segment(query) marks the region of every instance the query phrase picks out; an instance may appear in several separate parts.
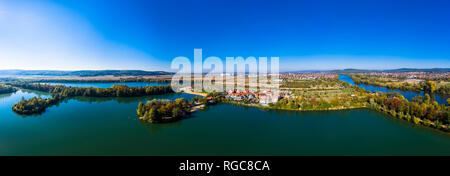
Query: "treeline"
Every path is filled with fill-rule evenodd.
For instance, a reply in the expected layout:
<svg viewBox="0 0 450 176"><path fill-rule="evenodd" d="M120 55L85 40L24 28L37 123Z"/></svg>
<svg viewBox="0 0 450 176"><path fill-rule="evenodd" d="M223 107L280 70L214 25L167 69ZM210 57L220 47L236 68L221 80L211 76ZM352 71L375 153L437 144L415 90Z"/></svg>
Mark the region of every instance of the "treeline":
<svg viewBox="0 0 450 176"><path fill-rule="evenodd" d="M17 103L13 107L13 111L20 114L29 114L40 113L44 111L48 107L54 105L67 98L80 96L87 97L135 97L142 96L157 95L169 93L173 93L173 92L170 86L158 86L136 87L129 87L125 85L114 85L109 88L78 87L67 87L60 85L53 86L53 85L44 84L16 83L9 83L13 86L21 88L47 92L52 93L52 97L47 99L35 97L29 100L23 100Z"/></svg>
<svg viewBox="0 0 450 176"><path fill-rule="evenodd" d="M412 101L409 101L399 94L385 93L380 94L372 94L368 99L369 107L376 110L383 112L397 118L406 120L418 125L419 124L435 128L445 131L450 131L450 114L449 107L442 104L438 104L437 102L432 100L427 93L424 97L420 96L415 97Z"/></svg>
<svg viewBox="0 0 450 176"><path fill-rule="evenodd" d="M0 94L11 93L16 91L16 89L14 87L7 85L0 84Z"/></svg>
<svg viewBox="0 0 450 176"><path fill-rule="evenodd" d="M361 74L352 74L351 77L355 83L356 84L362 84L371 85L379 87L385 87L392 90L399 89L397 90L418 92L423 91L426 93L432 94L434 93L444 95L450 94L450 85L446 84L441 85L437 86L435 81L429 81L431 80L420 82L419 84L415 84L409 83L408 82L404 83L392 81L387 81L376 78L377 77L364 76Z"/></svg>

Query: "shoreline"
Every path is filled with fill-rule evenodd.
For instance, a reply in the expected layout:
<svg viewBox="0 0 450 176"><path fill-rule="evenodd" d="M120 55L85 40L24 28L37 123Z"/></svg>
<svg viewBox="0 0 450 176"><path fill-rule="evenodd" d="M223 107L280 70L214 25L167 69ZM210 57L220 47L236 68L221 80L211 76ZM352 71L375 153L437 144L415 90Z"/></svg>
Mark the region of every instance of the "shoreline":
<svg viewBox="0 0 450 176"><path fill-rule="evenodd" d="M207 95L207 93L194 92L190 91L183 91L183 93L191 94L194 95L198 95L204 97L208 96Z"/></svg>

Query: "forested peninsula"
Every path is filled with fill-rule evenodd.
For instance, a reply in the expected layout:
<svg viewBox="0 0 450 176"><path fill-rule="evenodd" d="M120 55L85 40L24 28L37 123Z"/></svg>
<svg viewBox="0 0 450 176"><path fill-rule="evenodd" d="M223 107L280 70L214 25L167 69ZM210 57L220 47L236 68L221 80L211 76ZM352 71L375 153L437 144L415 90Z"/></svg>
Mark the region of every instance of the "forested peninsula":
<svg viewBox="0 0 450 176"><path fill-rule="evenodd" d="M125 85L114 85L109 88L80 87L68 87L61 85L55 85L32 83L9 83L9 85L20 88L40 91L47 92L52 94L51 98L46 98L34 97L28 100L23 99L19 102L13 105L12 110L18 114L27 115L42 113L48 107L56 104L68 98L79 96L86 97L135 97L144 96L165 94L170 93L174 93L170 86L158 86L136 87L129 87Z"/></svg>

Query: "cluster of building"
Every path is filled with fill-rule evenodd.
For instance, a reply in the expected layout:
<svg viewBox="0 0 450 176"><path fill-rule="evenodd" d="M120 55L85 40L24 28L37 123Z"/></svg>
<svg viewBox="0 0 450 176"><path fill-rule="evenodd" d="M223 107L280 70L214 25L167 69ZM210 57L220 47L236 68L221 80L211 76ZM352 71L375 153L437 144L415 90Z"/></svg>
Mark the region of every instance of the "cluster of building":
<svg viewBox="0 0 450 176"><path fill-rule="evenodd" d="M234 100L241 101L246 99L251 102L257 102L260 104L266 105L270 103L277 103L277 102L288 94L289 94L289 91L275 91L267 90L256 92L257 91L242 90L238 90L234 89L236 90L228 90L227 93L226 98L229 98Z"/></svg>
<svg viewBox="0 0 450 176"><path fill-rule="evenodd" d="M288 96L291 92L290 91L270 90L253 91L246 89L231 89L227 90L224 90L225 95L225 99L226 98L238 101L242 101L246 100L251 103L258 103L263 105L267 105L271 103L275 104L276 103L283 98ZM192 92L192 87L188 86L181 88L180 91L188 92L192 94L197 94L194 92Z"/></svg>
<svg viewBox="0 0 450 176"><path fill-rule="evenodd" d="M372 72L370 73L363 73L363 75L377 76L384 77L401 78L405 78L414 80L421 79L438 79L443 78L450 79L450 72Z"/></svg>
<svg viewBox="0 0 450 176"><path fill-rule="evenodd" d="M280 74L280 78L283 79L316 79L327 78L334 79L332 78L337 78L339 75L335 73L317 72L313 73L290 73Z"/></svg>

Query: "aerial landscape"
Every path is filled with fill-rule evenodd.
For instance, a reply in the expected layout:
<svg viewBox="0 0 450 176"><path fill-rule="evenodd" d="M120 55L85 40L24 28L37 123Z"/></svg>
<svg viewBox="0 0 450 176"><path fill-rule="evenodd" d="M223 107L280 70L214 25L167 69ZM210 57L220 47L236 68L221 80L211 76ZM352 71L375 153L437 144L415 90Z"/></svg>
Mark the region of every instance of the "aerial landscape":
<svg viewBox="0 0 450 176"><path fill-rule="evenodd" d="M405 6L403 1L384 1L376 2L352 1L348 2L324 1L320 3L308 1L265 2L153 1L136 2L116 1L34 1L0 1L0 156L418 156L450 156L450 34L450 12L437 2L415 1ZM428 13L414 13L420 10Z"/></svg>
<svg viewBox="0 0 450 176"><path fill-rule="evenodd" d="M158 75L123 76L111 76L106 80L105 75L97 76L76 76L64 77L56 75L11 75L1 79L2 116L4 129L14 131L7 134L6 138L14 138L13 150L3 150L3 155L268 155L444 155L449 154L449 93L449 85L450 72L432 69L409 71L393 70L376 72L359 70L350 72L346 70L323 72L299 73L280 73L281 83L279 92L263 91L252 92L238 89L207 93L199 92L185 92L175 93L169 86L170 79L165 73ZM31 140L33 135L46 136L46 140L59 142L46 144L41 141ZM173 146L170 144L181 139L189 148ZM228 150L221 150L221 146L227 143L236 143L235 147ZM275 145L260 143L269 139L281 142ZM35 141L45 145L45 149L32 147ZM55 126L54 123L70 124L70 127ZM348 150L346 142L351 142L352 150ZM378 85L378 82L399 87ZM172 148L161 151L157 147ZM259 138L254 133L265 134ZM44 133L58 133L49 136ZM323 146L324 141L331 146ZM293 142L291 138L300 138ZM204 137L206 130L209 135ZM94 132L95 136L87 135Z"/></svg>

